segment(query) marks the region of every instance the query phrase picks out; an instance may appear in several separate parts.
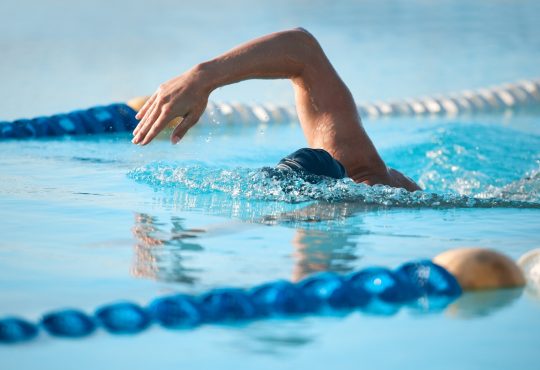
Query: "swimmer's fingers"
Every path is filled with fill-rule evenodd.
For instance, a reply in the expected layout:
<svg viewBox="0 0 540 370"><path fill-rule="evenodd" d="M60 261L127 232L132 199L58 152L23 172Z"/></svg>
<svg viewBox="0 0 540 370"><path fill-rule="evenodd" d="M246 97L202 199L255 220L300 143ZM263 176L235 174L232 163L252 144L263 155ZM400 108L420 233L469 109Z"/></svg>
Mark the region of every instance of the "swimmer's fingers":
<svg viewBox="0 0 540 370"><path fill-rule="evenodd" d="M140 121L133 133L134 138L137 138L144 129L149 123L151 123L150 119L154 111L156 110L157 106L156 102L155 102L150 106L148 107L146 112L142 119Z"/></svg>
<svg viewBox="0 0 540 370"><path fill-rule="evenodd" d="M161 109L161 112L159 116L153 124L149 125L149 128L146 133L145 136L140 143L142 145L146 145L151 141L165 128L167 124L171 119L169 111L165 109Z"/></svg>
<svg viewBox="0 0 540 370"><path fill-rule="evenodd" d="M156 98L157 94L155 93L147 100L146 101L138 112L135 117L139 120L144 117L149 107L152 105Z"/></svg>
<svg viewBox="0 0 540 370"><path fill-rule="evenodd" d="M148 132L152 127L160 115L161 111L161 108L158 103L154 103L149 110L140 123L140 127L132 141L133 143L138 144L142 142L145 138Z"/></svg>
<svg viewBox="0 0 540 370"><path fill-rule="evenodd" d="M156 94L154 94L147 100L143 106L136 115L136 119L140 120L140 121L133 131L133 136L136 136L140 130L143 126L145 121L144 119L146 115L150 109L153 105L156 99Z"/></svg>
<svg viewBox="0 0 540 370"><path fill-rule="evenodd" d="M176 145L185 135L190 128L194 126L197 122L201 114L188 113L183 119L176 127L171 135L171 142Z"/></svg>

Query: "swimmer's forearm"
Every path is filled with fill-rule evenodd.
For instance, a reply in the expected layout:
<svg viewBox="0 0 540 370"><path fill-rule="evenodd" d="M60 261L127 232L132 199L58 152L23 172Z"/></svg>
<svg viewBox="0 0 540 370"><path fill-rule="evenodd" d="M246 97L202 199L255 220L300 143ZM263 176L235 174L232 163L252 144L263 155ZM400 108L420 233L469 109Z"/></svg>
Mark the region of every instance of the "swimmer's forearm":
<svg viewBox="0 0 540 370"><path fill-rule="evenodd" d="M336 72L316 39L304 29L294 29L264 36L241 45L211 60L197 65L190 70L162 84L140 109L136 116L140 121L134 132L133 144L147 145L174 117L183 117L182 122L176 126L171 136L172 143L177 143L198 120L205 110L210 93L218 87L249 79L289 78L293 82L298 116L309 146L325 149L344 164L349 171L354 170L348 162L362 160L366 162L373 158L378 162L381 162L374 150L361 126L354 101L350 92ZM349 148L353 148L355 153L350 153Z"/></svg>
<svg viewBox="0 0 540 370"><path fill-rule="evenodd" d="M302 29L295 29L276 33L261 37L241 45L207 62L202 63L195 67L201 82L208 90L212 91L219 87L249 79L264 79L285 78L294 79L301 76L307 64L311 65L318 62L324 62L325 56L316 40L306 31Z"/></svg>
<svg viewBox="0 0 540 370"><path fill-rule="evenodd" d="M302 28L287 31L270 34L241 45L216 58L198 65L185 73L162 84L157 90L140 108L136 117L141 120L134 131L133 143L147 145L174 117L183 117L181 123L177 125L171 136L172 143L177 143L199 119L205 109L210 93L218 87L253 78L290 78L296 86L307 91L311 90L307 71L314 75L328 75L333 69L315 38ZM309 94L303 93L300 99L300 106ZM314 101L317 100L317 94L313 94ZM325 83L324 79L320 82Z"/></svg>

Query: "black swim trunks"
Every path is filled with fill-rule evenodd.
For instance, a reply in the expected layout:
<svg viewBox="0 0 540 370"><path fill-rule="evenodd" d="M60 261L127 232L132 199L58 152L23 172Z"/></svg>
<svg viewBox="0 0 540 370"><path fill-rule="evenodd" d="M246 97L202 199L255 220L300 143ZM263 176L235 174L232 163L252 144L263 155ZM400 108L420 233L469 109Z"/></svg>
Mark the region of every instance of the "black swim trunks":
<svg viewBox="0 0 540 370"><path fill-rule="evenodd" d="M346 171L343 165L339 161L335 159L324 149L320 149L302 148L285 157L277 164L276 168L284 170L292 170L299 173L305 173L329 177L337 179L341 179L347 177Z"/></svg>

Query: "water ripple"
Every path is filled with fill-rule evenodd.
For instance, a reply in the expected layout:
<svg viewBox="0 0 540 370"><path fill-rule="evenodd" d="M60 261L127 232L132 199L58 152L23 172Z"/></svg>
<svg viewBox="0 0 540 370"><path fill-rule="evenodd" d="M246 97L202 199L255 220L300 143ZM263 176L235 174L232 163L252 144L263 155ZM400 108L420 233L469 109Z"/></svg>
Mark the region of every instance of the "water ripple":
<svg viewBox="0 0 540 370"><path fill-rule="evenodd" d="M226 195L233 199L275 201L279 202L296 203L311 201L340 202L352 202L389 207L438 208L492 208L496 207L509 208L540 208L538 193L513 191L512 189L524 189L523 185L511 184L499 189L494 187L488 192L472 196L449 192L436 193L421 191L412 192L380 185L370 186L355 183L349 179L336 180L328 178L311 176L307 178L292 172L279 172L270 168L254 169L241 168L227 169L212 167L201 164L197 165L159 161L129 171L128 176L138 182L149 185L157 191L169 189L180 190L197 195L213 193ZM538 189L539 182L537 180L532 186Z"/></svg>

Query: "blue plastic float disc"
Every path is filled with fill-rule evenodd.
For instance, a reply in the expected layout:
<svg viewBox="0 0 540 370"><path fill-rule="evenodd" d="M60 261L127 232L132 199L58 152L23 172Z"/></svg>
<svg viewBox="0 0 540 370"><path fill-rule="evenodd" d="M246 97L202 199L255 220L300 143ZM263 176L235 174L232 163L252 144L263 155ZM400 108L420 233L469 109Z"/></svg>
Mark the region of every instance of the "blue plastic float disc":
<svg viewBox="0 0 540 370"><path fill-rule="evenodd" d="M201 323L203 319L201 309L198 303L190 296L180 294L173 296L158 298L151 302L148 309L153 319L165 327L174 329L194 327Z"/></svg>
<svg viewBox="0 0 540 370"><path fill-rule="evenodd" d="M33 126L35 129L35 137L41 137L48 136L48 132L49 128L48 125L49 117L37 117L32 120L33 122Z"/></svg>
<svg viewBox="0 0 540 370"><path fill-rule="evenodd" d="M14 129L11 123L7 122L1 122L0 125L0 138L10 139L12 138L16 138L15 134Z"/></svg>
<svg viewBox="0 0 540 370"><path fill-rule="evenodd" d="M75 111L69 113L65 115L67 119L71 122L74 128L73 129L74 132L73 135L82 135L87 133L82 120L80 116L80 111Z"/></svg>
<svg viewBox="0 0 540 370"><path fill-rule="evenodd" d="M25 320L17 318L10 318L12 317L0 320L0 342L5 343L17 343L27 341L33 339L38 333L38 328L33 324Z"/></svg>
<svg viewBox="0 0 540 370"><path fill-rule="evenodd" d="M340 276L334 273L324 272L309 277L303 280L299 283L299 287L302 291L307 301L313 302L312 304L320 308L327 305L336 309L362 306L369 301L369 296L364 290L356 289L352 295L352 289L349 289L349 284Z"/></svg>
<svg viewBox="0 0 540 370"><path fill-rule="evenodd" d="M47 136L60 136L67 135L68 133L60 123L60 119L61 120L66 116L63 114L58 114L46 118L45 124L47 128Z"/></svg>
<svg viewBox="0 0 540 370"><path fill-rule="evenodd" d="M27 138L35 136L35 131L37 130L33 127L33 123L32 120L26 119L21 119L13 122L12 125L14 132L15 137L20 138Z"/></svg>
<svg viewBox="0 0 540 370"><path fill-rule="evenodd" d="M252 289L250 293L258 314L264 316L290 314L298 314L317 310L315 306L306 300L301 290L293 284L287 281L277 281L275 282L267 283Z"/></svg>
<svg viewBox="0 0 540 370"><path fill-rule="evenodd" d="M225 288L221 289L216 289L205 294L199 299L202 306L205 317L205 321L214 322L223 322L248 319L255 317L255 308L249 296L242 289Z"/></svg>
<svg viewBox="0 0 540 370"><path fill-rule="evenodd" d="M147 328L151 322L149 314L139 306L135 304L127 302L123 302L104 306L96 310L95 315L103 327L111 333L120 334L130 334L137 333Z"/></svg>
<svg viewBox="0 0 540 370"><path fill-rule="evenodd" d="M66 309L68 310L57 311L44 315L41 321L41 324L48 333L55 336L76 338L86 336L94 332L96 327L91 317L80 311L72 309Z"/></svg>
<svg viewBox="0 0 540 370"><path fill-rule="evenodd" d="M360 294L365 293L382 301L392 303L398 303L407 301L413 299L418 296L418 292L410 282L406 281L392 271L388 269L380 267L370 267L353 274L349 276L348 281L352 294Z"/></svg>
<svg viewBox="0 0 540 370"><path fill-rule="evenodd" d="M440 266L428 260L421 260L403 264L395 271L396 275L400 276L402 280L408 280L415 286L417 291L422 295L433 296L455 297L460 295L462 291L460 286L456 278L446 270Z"/></svg>
<svg viewBox="0 0 540 370"><path fill-rule="evenodd" d="M125 104L114 104L113 107L119 115L123 119L125 128L128 131L132 131L137 126L139 122L135 117L135 116L137 112L127 105Z"/></svg>

